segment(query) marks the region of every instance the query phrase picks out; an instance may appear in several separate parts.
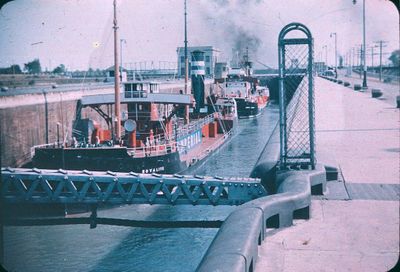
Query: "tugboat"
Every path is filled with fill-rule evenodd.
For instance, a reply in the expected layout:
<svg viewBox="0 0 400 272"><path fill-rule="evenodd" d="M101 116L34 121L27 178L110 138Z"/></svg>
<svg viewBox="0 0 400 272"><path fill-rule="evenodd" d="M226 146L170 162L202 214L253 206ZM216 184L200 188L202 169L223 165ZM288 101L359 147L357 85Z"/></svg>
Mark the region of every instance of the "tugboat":
<svg viewBox="0 0 400 272"><path fill-rule="evenodd" d="M228 73L226 79L216 79L216 83L222 83L222 96L225 97L234 98L237 104L238 118L250 118L258 116L266 106L269 100L269 93L267 88L258 86L258 79L252 76L252 62L249 61L248 54L247 52L243 58L240 67L234 68L230 68Z"/></svg>

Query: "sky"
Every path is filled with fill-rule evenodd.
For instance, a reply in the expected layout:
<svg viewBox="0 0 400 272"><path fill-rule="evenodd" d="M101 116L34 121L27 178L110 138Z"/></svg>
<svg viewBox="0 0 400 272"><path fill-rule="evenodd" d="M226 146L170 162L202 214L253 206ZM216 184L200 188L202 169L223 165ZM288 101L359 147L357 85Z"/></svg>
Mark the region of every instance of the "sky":
<svg viewBox="0 0 400 272"><path fill-rule="evenodd" d="M352 0L187 0L188 20L188 46L212 45L221 50L220 61L229 61L233 52L248 46L251 60L272 67L277 67L278 36L281 29L290 22L298 22L308 26L314 38L314 56L316 61L324 59L327 52L329 64L334 64L334 36L330 33L337 33L337 47L339 55L345 55L354 47L362 44L362 0L357 0L354 5ZM0 67L7 67L15 63L21 65L39 57L43 69L53 69L62 63L70 70L103 69L107 68L113 64L113 31L112 26L113 0L15 0L0 8ZM153 62L154 67L173 64L177 59L176 48L184 43L184 0L117 0L118 10L119 37L127 41L122 44L123 62L126 67L147 61L147 68ZM366 0L366 41L368 49L380 40L386 41L384 51L388 53L399 48L399 15L395 6L389 0ZM371 61L370 51L367 51L367 64ZM375 56L375 64L380 57ZM374 52L378 53L379 49L375 47ZM386 60L390 55L383 55ZM327 50L323 49L326 44Z"/></svg>

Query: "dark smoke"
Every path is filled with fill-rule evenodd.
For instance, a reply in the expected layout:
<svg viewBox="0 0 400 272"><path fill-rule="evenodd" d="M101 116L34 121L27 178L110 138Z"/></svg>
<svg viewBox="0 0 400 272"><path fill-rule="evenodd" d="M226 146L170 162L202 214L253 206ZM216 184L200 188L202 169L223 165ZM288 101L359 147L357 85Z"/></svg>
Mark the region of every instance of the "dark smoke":
<svg viewBox="0 0 400 272"><path fill-rule="evenodd" d="M221 47L225 50L227 55L233 54L230 57L231 60L242 61L244 56L248 51L250 59L254 59L257 55L259 49L262 44L262 41L259 37L257 31L252 23L255 17L259 15L258 5L264 1L262 0L215 0L211 1L204 1L205 7L204 5L203 14L206 19L205 22L210 23L209 29L213 29L215 34L222 34L222 36L216 37L214 44Z"/></svg>
<svg viewBox="0 0 400 272"><path fill-rule="evenodd" d="M251 33L247 31L241 27L237 27L234 32L234 38L233 42L234 42L233 48L234 52L238 52L239 60L242 60L244 55L247 54L247 50L249 53L249 55L257 55L257 52L261 44L261 40L253 33Z"/></svg>

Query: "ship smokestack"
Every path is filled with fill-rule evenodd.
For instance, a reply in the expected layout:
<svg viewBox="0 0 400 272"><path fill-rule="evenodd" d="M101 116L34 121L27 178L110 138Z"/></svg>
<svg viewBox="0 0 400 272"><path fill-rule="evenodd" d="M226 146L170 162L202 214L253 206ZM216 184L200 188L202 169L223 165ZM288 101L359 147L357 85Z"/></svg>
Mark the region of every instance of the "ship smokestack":
<svg viewBox="0 0 400 272"><path fill-rule="evenodd" d="M199 114L200 108L204 108L204 81L205 71L204 52L202 51L197 50L192 52L191 71L192 92L196 103L195 108L195 112Z"/></svg>

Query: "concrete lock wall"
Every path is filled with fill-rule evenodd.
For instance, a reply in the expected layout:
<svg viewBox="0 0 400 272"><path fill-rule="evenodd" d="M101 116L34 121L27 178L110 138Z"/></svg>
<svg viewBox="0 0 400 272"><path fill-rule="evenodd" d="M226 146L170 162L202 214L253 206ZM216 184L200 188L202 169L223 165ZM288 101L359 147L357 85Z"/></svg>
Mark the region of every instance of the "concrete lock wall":
<svg viewBox="0 0 400 272"><path fill-rule="evenodd" d="M280 149L279 126L278 120L273 131L257 161L251 172L250 177L255 178L261 178L261 182L269 194L276 193L277 188L276 183L276 175L277 165L279 160L280 154Z"/></svg>
<svg viewBox="0 0 400 272"><path fill-rule="evenodd" d="M35 145L46 144L46 99L47 102L48 143L55 143L57 140L57 123L60 123L59 130L60 143L65 137L68 142L71 138L73 120L75 119L78 98L74 97L69 97L60 93L50 93L45 96L42 94L29 95L29 97L14 96L13 99L27 101L26 105L4 108L0 109L1 143L1 166L20 167L31 160L31 147ZM82 118L90 118L100 123L104 123L101 117L93 110L89 108L82 109ZM10 103L13 103L10 98Z"/></svg>
<svg viewBox="0 0 400 272"><path fill-rule="evenodd" d="M32 146L46 143L46 111L44 95L36 95L30 99L35 99L36 104L0 109L1 135L1 148L2 166L20 166L26 163L30 160L30 154ZM66 131L61 128L72 127L72 120L75 114L76 101L60 101L47 104L48 134L49 142L55 142L57 139L57 130L56 126L57 122L64 125L60 127L60 139Z"/></svg>

